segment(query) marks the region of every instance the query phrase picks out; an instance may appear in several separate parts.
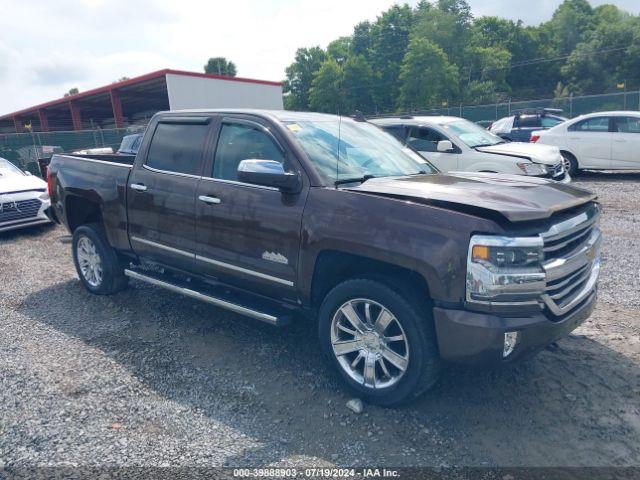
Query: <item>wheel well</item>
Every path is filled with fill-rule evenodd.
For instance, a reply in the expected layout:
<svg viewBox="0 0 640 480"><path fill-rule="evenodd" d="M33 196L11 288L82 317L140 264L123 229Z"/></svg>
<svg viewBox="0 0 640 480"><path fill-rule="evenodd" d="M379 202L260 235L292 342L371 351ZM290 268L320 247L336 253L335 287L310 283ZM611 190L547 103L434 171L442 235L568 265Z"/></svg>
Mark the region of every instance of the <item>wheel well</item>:
<svg viewBox="0 0 640 480"><path fill-rule="evenodd" d="M98 223L102 223L102 215L100 207L97 203L78 196L70 196L66 198L65 205L65 210L69 229L73 232L75 229L84 224L97 222Z"/></svg>
<svg viewBox="0 0 640 480"><path fill-rule="evenodd" d="M572 158L577 161L577 159L575 155L568 151L564 150L560 150L561 155L565 155Z"/></svg>
<svg viewBox="0 0 640 480"><path fill-rule="evenodd" d="M317 258L313 276L311 298L312 308L317 309L329 291L341 282L354 278L370 278L385 284L399 293L414 295L430 300L429 288L426 280L421 274L409 269L385 262L357 255L336 251L324 251Z"/></svg>

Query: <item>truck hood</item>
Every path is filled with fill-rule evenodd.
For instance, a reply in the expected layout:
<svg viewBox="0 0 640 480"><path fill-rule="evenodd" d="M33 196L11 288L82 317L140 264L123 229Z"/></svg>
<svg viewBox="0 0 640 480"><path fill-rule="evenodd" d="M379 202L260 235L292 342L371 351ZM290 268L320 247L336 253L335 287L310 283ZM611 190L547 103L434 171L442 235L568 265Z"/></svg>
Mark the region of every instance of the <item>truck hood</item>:
<svg viewBox="0 0 640 480"><path fill-rule="evenodd" d="M595 194L569 185L538 178L514 175L462 172L451 172L444 174L374 178L348 190L365 193L394 197L466 212L488 211L500 215L513 222L548 219L553 213L584 204L595 199Z"/></svg>
<svg viewBox="0 0 640 480"><path fill-rule="evenodd" d="M13 192L29 190L46 189L47 187L47 183L35 176L29 176L17 174L18 175L0 175L0 194L3 194Z"/></svg>
<svg viewBox="0 0 640 480"><path fill-rule="evenodd" d="M554 146L531 143L515 142L508 142L491 146L479 147L476 150L481 152L502 155L527 158L533 162L548 165L555 165L562 161L562 157L558 148Z"/></svg>

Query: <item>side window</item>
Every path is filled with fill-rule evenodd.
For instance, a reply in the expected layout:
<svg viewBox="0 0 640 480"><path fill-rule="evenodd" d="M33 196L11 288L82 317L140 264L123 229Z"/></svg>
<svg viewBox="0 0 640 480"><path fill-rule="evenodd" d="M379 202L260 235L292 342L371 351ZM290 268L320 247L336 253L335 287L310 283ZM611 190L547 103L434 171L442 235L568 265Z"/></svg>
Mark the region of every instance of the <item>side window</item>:
<svg viewBox="0 0 640 480"><path fill-rule="evenodd" d="M404 126L400 125L396 125L392 126L384 126L383 129L387 132L391 134L399 140L403 142L404 144L405 140L405 131Z"/></svg>
<svg viewBox="0 0 640 480"><path fill-rule="evenodd" d="M540 118L536 115L520 115L516 117L517 123L516 127L525 128L531 128L540 127Z"/></svg>
<svg viewBox="0 0 640 480"><path fill-rule="evenodd" d="M583 120L573 125L569 128L570 131L587 132L609 132L609 117L595 117Z"/></svg>
<svg viewBox="0 0 640 480"><path fill-rule="evenodd" d="M541 117L541 126L544 128L550 128L563 122L563 120L559 118L546 116Z"/></svg>
<svg viewBox="0 0 640 480"><path fill-rule="evenodd" d="M256 127L248 125L232 123L223 123L220 133L215 155L212 176L214 178L237 181L237 170L241 160L252 159L274 160L284 164L283 153L270 136Z"/></svg>
<svg viewBox="0 0 640 480"><path fill-rule="evenodd" d="M621 117L615 119L615 121L617 128L615 131L622 133L640 133L640 117Z"/></svg>
<svg viewBox="0 0 640 480"><path fill-rule="evenodd" d="M165 171L195 175L200 175L202 160L202 155L208 131L208 124L200 124L158 123L147 154L146 166Z"/></svg>
<svg viewBox="0 0 640 480"><path fill-rule="evenodd" d="M444 136L437 132L431 129L422 127L423 128L412 127L409 132L406 143L418 151L437 152L437 143L441 140L447 140Z"/></svg>

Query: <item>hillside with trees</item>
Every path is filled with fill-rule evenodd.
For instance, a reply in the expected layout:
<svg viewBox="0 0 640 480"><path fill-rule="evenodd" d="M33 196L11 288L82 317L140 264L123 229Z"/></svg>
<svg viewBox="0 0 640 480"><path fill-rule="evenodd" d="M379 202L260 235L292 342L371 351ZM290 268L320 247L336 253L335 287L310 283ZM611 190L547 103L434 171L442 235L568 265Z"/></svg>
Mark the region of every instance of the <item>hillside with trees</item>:
<svg viewBox="0 0 640 480"><path fill-rule="evenodd" d="M286 70L285 103L287 109L350 113L357 109L367 113L376 113L435 108L449 105L494 103L509 99L529 99L612 92L622 84L629 88L640 88L640 18L609 4L593 8L587 0L564 0L548 21L534 27L498 17L474 17L466 0L438 0L432 3L423 0L414 8L407 5L394 5L372 22L364 21L355 26L351 36L336 39L324 49L318 46L297 49L294 61Z"/></svg>

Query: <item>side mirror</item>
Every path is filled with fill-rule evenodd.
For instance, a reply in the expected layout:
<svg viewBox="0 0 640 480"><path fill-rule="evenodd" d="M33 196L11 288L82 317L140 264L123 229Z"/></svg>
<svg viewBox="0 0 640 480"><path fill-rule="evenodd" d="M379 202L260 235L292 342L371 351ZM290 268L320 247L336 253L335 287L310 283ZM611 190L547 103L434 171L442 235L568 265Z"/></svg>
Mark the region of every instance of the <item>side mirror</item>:
<svg viewBox="0 0 640 480"><path fill-rule="evenodd" d="M285 172L283 165L279 162L271 160L253 159L248 159L240 162L237 170L238 178L240 182L272 187L276 188L285 193L296 193L300 191L301 185L299 174Z"/></svg>
<svg viewBox="0 0 640 480"><path fill-rule="evenodd" d="M454 148L452 142L448 140L440 140L442 141L438 141L437 146L436 148L438 152L445 153L449 153L454 151Z"/></svg>

